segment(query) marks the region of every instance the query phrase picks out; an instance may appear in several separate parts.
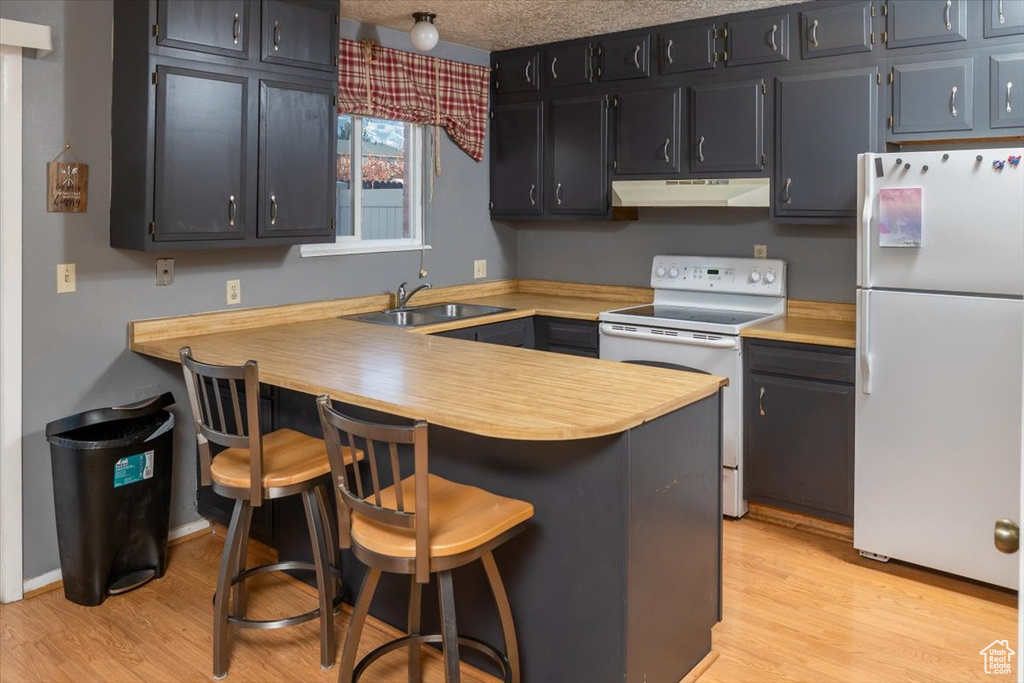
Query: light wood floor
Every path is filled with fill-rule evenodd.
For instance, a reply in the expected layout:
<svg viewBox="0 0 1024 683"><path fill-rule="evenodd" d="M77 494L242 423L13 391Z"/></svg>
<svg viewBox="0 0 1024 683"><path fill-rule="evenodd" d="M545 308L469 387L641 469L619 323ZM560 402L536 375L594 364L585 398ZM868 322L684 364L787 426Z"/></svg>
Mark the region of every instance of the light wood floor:
<svg viewBox="0 0 1024 683"><path fill-rule="evenodd" d="M848 542L818 537L750 520L725 525L725 618L713 635L720 657L701 679L701 683L734 683L778 681L962 681L999 679L984 674L979 650L995 639L1016 639L1015 595L900 565L883 565L859 558ZM163 580L92 609L65 602L59 591L0 608L0 681L209 681L211 597L222 539L206 536L172 548L170 570ZM336 681L337 671L319 669L316 622L276 632L241 631L233 650L229 681ZM314 602L312 597L293 582L261 576L250 602L257 619ZM368 681L402 681L404 674L404 655L396 653L381 661ZM368 627L361 654L393 634L378 622ZM426 662L426 681L443 680L437 657ZM494 681L464 667L466 683ZM339 617L339 637L343 635L348 613Z"/></svg>

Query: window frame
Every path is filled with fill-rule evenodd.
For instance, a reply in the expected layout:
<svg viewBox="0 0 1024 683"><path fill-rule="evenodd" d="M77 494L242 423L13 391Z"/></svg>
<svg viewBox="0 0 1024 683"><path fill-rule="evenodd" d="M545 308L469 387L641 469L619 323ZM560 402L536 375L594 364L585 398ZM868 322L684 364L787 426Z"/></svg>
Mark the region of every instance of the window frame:
<svg viewBox="0 0 1024 683"><path fill-rule="evenodd" d="M306 257L350 254L407 251L430 249L425 238L426 207L424 191L426 144L426 137L423 124L397 122L408 126L411 138L406 166L409 178L410 207L416 207L408 216L411 236L407 238L389 239L363 239L362 234L362 197L364 189L362 185L362 138L364 116L352 114L350 160L350 186L352 194L351 211L353 235L337 236L334 242L301 245L301 256Z"/></svg>

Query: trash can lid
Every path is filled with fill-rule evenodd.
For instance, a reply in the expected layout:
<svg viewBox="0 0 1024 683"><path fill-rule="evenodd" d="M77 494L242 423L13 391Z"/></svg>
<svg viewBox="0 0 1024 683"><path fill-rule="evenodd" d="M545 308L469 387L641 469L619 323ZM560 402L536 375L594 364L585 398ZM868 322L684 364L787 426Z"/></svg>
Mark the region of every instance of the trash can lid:
<svg viewBox="0 0 1024 683"><path fill-rule="evenodd" d="M48 423L45 434L47 438L60 435L67 432L89 426L103 423L148 416L161 410L166 407L175 403L172 392L165 392L164 394L126 405L94 409L70 416Z"/></svg>

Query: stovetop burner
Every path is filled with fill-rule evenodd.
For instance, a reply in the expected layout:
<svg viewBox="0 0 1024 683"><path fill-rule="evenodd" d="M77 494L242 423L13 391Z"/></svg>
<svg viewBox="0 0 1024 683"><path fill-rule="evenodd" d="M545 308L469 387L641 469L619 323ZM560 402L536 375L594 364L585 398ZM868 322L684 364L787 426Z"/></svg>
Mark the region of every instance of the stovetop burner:
<svg viewBox="0 0 1024 683"><path fill-rule="evenodd" d="M721 325L740 325L747 324L760 319L770 317L768 313L736 311L723 309L712 309L659 305L646 305L632 308L616 310L618 314L682 322L700 322Z"/></svg>

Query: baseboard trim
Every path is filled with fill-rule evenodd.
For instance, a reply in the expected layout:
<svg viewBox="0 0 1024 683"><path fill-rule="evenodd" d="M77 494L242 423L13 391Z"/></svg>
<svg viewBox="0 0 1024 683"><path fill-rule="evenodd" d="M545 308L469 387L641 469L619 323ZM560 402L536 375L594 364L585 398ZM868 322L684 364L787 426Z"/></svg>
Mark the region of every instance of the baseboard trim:
<svg viewBox="0 0 1024 683"><path fill-rule="evenodd" d="M853 530L852 526L799 513L759 503L750 502L747 518L826 537L853 543Z"/></svg>
<svg viewBox="0 0 1024 683"><path fill-rule="evenodd" d="M24 581L23 586L23 599L29 599L62 588L63 584L61 570L58 568ZM170 529L168 533L168 545L172 546L199 536L213 533L209 520L201 519L194 522Z"/></svg>
<svg viewBox="0 0 1024 683"><path fill-rule="evenodd" d="M712 649L689 673L680 680L680 683L695 683L720 656L718 651Z"/></svg>

